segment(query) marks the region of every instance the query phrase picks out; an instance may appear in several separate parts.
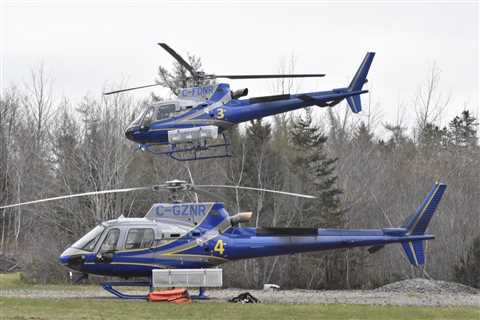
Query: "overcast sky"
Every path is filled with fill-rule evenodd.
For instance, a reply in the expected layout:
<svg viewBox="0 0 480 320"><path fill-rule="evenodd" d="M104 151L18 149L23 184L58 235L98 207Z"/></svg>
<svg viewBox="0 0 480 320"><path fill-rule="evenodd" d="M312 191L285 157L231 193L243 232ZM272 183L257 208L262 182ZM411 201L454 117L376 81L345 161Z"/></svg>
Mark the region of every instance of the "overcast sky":
<svg viewBox="0 0 480 320"><path fill-rule="evenodd" d="M319 72L328 74L323 79L297 81L299 91L324 90L347 85L367 50L377 53L368 77L373 99L386 120L393 121L398 105L404 105L406 121L411 122L414 116L412 102L418 87L424 82L434 62L441 70L440 87L451 99L444 121L459 113L466 106L478 116L478 71L478 3L428 3L328 2L313 3L304 1L278 2L173 2L164 4L157 1L83 1L39 1L3 1L0 7L1 87L25 83L31 69L43 62L48 73L54 80L55 92L77 102L84 94L99 95L104 86L127 81L130 86L149 84L154 80L158 65L170 66L174 60L155 43L166 42L181 54L194 53L202 58L205 71L215 73L276 73L282 60L294 53L297 60L296 73ZM272 94L272 82L265 80L231 82L232 88L249 87L251 96ZM149 93L148 89L134 93L138 98Z"/></svg>

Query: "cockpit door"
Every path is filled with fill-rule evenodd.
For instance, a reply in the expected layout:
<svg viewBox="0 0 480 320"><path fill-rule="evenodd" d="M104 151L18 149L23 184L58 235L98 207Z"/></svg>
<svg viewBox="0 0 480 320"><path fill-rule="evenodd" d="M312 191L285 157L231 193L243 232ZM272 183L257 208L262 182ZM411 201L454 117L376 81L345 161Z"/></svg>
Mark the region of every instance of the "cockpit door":
<svg viewBox="0 0 480 320"><path fill-rule="evenodd" d="M115 253L118 249L118 245L120 236L120 229L116 228L111 228L108 232L98 250L96 258L96 262L103 263L108 263L112 262Z"/></svg>

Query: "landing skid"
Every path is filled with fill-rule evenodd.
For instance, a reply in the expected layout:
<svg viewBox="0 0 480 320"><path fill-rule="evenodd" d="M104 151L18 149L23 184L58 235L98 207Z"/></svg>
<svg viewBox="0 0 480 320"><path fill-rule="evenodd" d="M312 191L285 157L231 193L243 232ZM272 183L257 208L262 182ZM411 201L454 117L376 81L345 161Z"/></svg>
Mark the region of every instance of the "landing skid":
<svg viewBox="0 0 480 320"><path fill-rule="evenodd" d="M146 300L149 295L141 295L127 294L120 291L114 288L114 287L122 287L120 286L129 287L133 286L138 287L148 287L150 292L152 289L151 282L147 281L136 281L138 282L130 281L116 281L114 282L105 282L101 284L103 289L117 297L121 299L132 300ZM204 293L206 292L205 288L199 288L199 292L198 295L192 295L189 297L193 300L207 300L210 298Z"/></svg>
<svg viewBox="0 0 480 320"><path fill-rule="evenodd" d="M142 151L147 151L153 154L158 155L167 155L173 159L179 161L189 161L209 159L231 157L232 155L229 147L231 144L227 137L222 132L223 143L208 145L207 141L197 142L192 142L180 145L174 144L169 145L170 149L166 151L160 151L154 150L155 144L144 144L139 146ZM211 150L218 150L219 148L222 152L215 154L211 154L203 155Z"/></svg>
<svg viewBox="0 0 480 320"><path fill-rule="evenodd" d="M206 292L205 288L200 287L199 290L199 294L197 295L191 295L190 298L194 300L207 300L211 299L204 293Z"/></svg>
<svg viewBox="0 0 480 320"><path fill-rule="evenodd" d="M145 287L149 287L150 291L151 289L151 282L147 281L116 281L114 282L108 282L102 283L102 286L105 290L119 298L132 300L133 299L141 299L145 300L147 299L147 295L136 295L123 293L120 291L114 288L115 287L126 286L130 287L132 286Z"/></svg>

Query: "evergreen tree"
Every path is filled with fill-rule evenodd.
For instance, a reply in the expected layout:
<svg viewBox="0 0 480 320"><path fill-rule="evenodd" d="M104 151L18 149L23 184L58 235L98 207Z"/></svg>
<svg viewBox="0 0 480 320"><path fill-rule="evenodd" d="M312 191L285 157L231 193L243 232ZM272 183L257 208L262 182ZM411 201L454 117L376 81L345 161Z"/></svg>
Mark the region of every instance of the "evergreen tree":
<svg viewBox="0 0 480 320"><path fill-rule="evenodd" d="M420 133L418 140L421 145L434 147L445 146L447 142L448 138L448 132L447 127L441 128L433 123L428 122L423 128Z"/></svg>
<svg viewBox="0 0 480 320"><path fill-rule="evenodd" d="M252 140L253 143L251 145L259 147L270 140L272 131L271 124L267 122L263 123L262 119L260 119L250 121L250 125L247 129L246 133L248 138Z"/></svg>
<svg viewBox="0 0 480 320"><path fill-rule="evenodd" d="M372 144L372 141L374 136L370 131L370 130L363 120L355 131L353 137L353 142L355 142L361 146L366 146Z"/></svg>
<svg viewBox="0 0 480 320"><path fill-rule="evenodd" d="M344 219L338 196L342 191L335 186L337 178L334 174L337 158L330 158L324 149L328 138L322 131L320 127L314 124L312 118L310 110L307 110L304 117L300 116L293 120L290 137L292 146L296 152L292 162L293 168L304 185L304 192L315 195L317 198L310 201L305 201L304 210L304 214L316 224L320 227L340 227L344 225Z"/></svg>
<svg viewBox="0 0 480 320"><path fill-rule="evenodd" d="M270 166L269 165L271 158L271 147L270 143L272 134L271 124L267 122L263 122L262 119L258 119L250 121L250 126L247 127L246 134L246 143L245 152L246 150L244 183L247 185L252 185L260 187L271 187L270 180L273 174L272 170L275 169ZM249 200L257 203L256 227L258 225L260 217L263 217L263 211L267 209L266 205L271 199L270 195L251 194L249 197L253 197Z"/></svg>
<svg viewBox="0 0 480 320"><path fill-rule="evenodd" d="M455 276L456 280L467 285L474 286L472 287L480 288L480 233L472 242L470 246L466 257L461 259L457 266L455 268Z"/></svg>
<svg viewBox="0 0 480 320"><path fill-rule="evenodd" d="M478 141L477 134L478 120L473 116L472 116L468 110L464 110L460 116L456 116L449 124L449 128L450 142L451 143L457 146L476 146Z"/></svg>
<svg viewBox="0 0 480 320"><path fill-rule="evenodd" d="M303 192L314 195L317 199L307 200L302 199L303 206L300 216L300 223L318 227L329 228L333 227L340 228L345 225L345 216L338 197L342 191L335 186L337 178L334 174L337 158L330 158L325 150L326 137L319 126L313 124L311 111L307 110L304 117L300 116L293 120L291 131L291 144L295 151L292 163L292 169L297 175L303 185ZM298 256L296 266L291 269L292 273L304 273L308 270L317 270L307 277L304 286L308 288L325 288L332 289L344 286L345 280L343 273L345 269L345 261L344 252L338 251L334 251L326 253L311 253Z"/></svg>

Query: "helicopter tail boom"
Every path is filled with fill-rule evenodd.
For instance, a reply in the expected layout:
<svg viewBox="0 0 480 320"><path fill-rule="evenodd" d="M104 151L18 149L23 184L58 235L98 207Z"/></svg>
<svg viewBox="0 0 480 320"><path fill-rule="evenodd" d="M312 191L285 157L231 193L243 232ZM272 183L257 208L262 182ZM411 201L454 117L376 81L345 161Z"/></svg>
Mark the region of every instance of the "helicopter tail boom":
<svg viewBox="0 0 480 320"><path fill-rule="evenodd" d="M374 52L368 52L364 58L361 64L350 83L348 87L337 88L330 91L311 92L300 94L287 94L261 97L257 97L249 99L249 103L264 103L256 113L256 115L261 117L275 114L309 106L314 105L321 107L332 107L338 104L345 99L353 113L359 113L362 109L361 100L360 95L368 92L368 90L363 90L363 86L367 81L367 76L375 54ZM303 103L299 106L296 102L300 99ZM246 120L242 118L240 122ZM288 104L289 99L292 103ZM250 117L245 118L250 120Z"/></svg>
<svg viewBox="0 0 480 320"><path fill-rule="evenodd" d="M369 247L369 253L375 253L387 245L396 243L402 246L409 262L414 266L420 266L425 264L425 257L424 242L435 238L434 235L425 233L436 209L441 200L446 189L446 185L442 183L436 183L415 213L410 216L402 226L377 229L327 229L305 228L237 228L236 232L250 239L254 238L254 245L244 242L239 250L237 256L230 256L234 259L238 259L316 251L358 247Z"/></svg>

